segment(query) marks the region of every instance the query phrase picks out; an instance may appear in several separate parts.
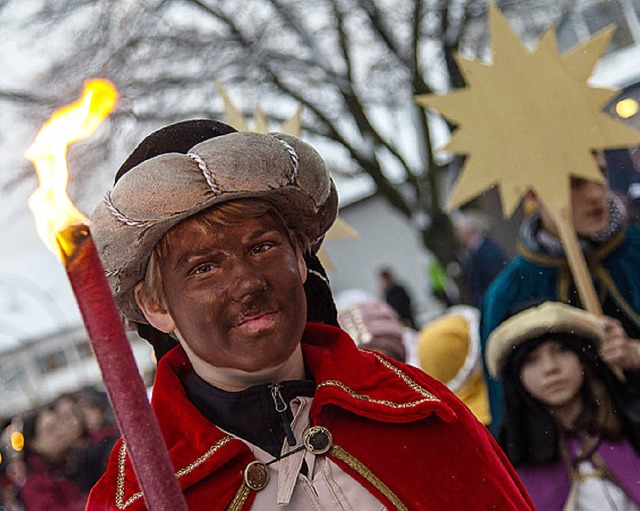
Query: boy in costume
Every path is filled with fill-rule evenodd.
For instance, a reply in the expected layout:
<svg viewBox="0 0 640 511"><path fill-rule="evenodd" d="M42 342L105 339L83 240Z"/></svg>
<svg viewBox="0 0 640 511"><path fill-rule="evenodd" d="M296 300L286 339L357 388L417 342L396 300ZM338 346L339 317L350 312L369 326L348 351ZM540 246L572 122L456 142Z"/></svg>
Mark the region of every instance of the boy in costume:
<svg viewBox="0 0 640 511"><path fill-rule="evenodd" d="M456 509L533 509L516 475L487 431L445 387L416 369L375 353L360 351L346 333L337 328L336 312L324 270L314 255L337 212L337 193L322 159L311 146L290 135L239 133L220 122L200 120L183 122L162 129L146 138L119 170L116 185L92 215L92 231L118 305L161 356L151 400L189 509ZM115 446L107 471L91 492L88 510L143 509L144 503L122 440Z"/></svg>

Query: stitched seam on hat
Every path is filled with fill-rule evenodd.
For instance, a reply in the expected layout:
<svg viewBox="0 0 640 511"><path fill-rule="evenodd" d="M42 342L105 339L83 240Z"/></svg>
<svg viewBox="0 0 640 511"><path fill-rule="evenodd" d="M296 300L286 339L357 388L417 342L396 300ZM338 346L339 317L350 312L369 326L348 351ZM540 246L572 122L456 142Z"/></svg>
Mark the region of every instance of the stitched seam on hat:
<svg viewBox="0 0 640 511"><path fill-rule="evenodd" d="M201 172L205 178L211 190L216 194L220 194L221 190L209 168L207 166L205 161L198 155L194 153L187 153L187 156L193 160L197 165Z"/></svg>
<svg viewBox="0 0 640 511"><path fill-rule="evenodd" d="M107 192L103 200L109 212L119 221L127 225L135 227L142 228L152 225L153 222L149 221L138 220L132 219L128 217L119 211L113 203L111 197L111 192Z"/></svg>
<svg viewBox="0 0 640 511"><path fill-rule="evenodd" d="M364 321L361 310L357 306L353 306L343 312L340 316L341 320L344 324L343 329L355 340L357 345L366 344L370 343L373 339L371 332L368 329ZM344 314L344 320L342 318Z"/></svg>
<svg viewBox="0 0 640 511"><path fill-rule="evenodd" d="M288 153L290 157L293 167L289 180L289 184L295 184L297 180L298 176L299 158L297 153L293 147L289 143L275 135L273 135L274 138L283 145L283 146Z"/></svg>

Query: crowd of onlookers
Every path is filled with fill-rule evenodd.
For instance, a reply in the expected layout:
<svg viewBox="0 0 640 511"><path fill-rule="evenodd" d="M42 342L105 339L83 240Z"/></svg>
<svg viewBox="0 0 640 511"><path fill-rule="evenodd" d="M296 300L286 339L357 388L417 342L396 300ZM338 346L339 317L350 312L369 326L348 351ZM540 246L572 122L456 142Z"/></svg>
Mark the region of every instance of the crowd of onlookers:
<svg viewBox="0 0 640 511"><path fill-rule="evenodd" d="M106 393L99 388L87 387L75 393L61 395L53 401L17 417L5 420L5 431L21 434L20 440L11 447L3 448L0 478L0 511L68 511L83 510L90 490L104 471L109 454L119 434Z"/></svg>

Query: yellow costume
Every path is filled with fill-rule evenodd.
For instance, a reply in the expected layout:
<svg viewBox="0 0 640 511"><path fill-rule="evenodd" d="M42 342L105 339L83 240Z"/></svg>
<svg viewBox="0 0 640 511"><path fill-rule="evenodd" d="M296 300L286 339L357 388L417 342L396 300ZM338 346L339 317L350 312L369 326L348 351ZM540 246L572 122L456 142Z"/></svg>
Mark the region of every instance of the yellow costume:
<svg viewBox="0 0 640 511"><path fill-rule="evenodd" d="M478 327L479 311L473 307L463 306L451 307L445 315L425 325L418 334L417 349L420 366L426 373L447 385L484 425L488 425L491 421L487 389L482 373Z"/></svg>

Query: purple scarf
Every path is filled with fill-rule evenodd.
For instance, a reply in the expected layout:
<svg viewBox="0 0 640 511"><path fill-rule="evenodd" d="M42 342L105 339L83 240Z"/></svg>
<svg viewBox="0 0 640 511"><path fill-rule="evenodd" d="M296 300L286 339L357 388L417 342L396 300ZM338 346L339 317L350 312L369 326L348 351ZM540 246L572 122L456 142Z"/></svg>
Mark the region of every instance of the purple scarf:
<svg viewBox="0 0 640 511"><path fill-rule="evenodd" d="M538 511L561 511L569 494L571 482L564 460L560 459L558 461L542 465L533 465L517 467L516 470L530 495ZM636 504L640 506L640 456L626 439L615 442L602 439L596 451L609 469L619 481L623 490ZM577 440L572 440L567 443L572 456L576 454L579 446Z"/></svg>

